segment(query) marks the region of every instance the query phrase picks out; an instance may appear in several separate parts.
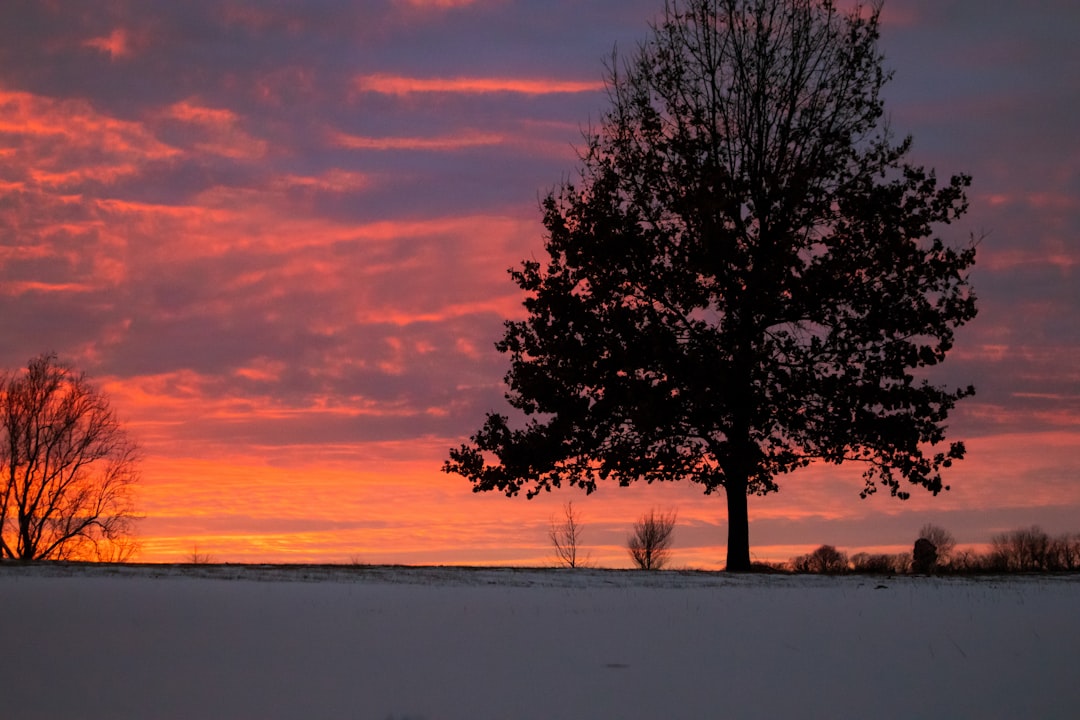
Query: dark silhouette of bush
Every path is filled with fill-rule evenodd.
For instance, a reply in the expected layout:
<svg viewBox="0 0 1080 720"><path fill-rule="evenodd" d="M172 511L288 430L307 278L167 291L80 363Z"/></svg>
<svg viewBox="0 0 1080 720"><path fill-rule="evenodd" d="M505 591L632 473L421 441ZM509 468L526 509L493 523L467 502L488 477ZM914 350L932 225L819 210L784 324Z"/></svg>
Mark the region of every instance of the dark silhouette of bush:
<svg viewBox="0 0 1080 720"><path fill-rule="evenodd" d="M935 569L938 559L937 549L933 542L921 536L915 541L912 554L912 572L919 574L926 574Z"/></svg>
<svg viewBox="0 0 1080 720"><path fill-rule="evenodd" d="M792 569L796 572L822 574L837 574L846 572L850 569L847 555L830 545L822 545L809 554L795 558L791 561Z"/></svg>
<svg viewBox="0 0 1080 720"><path fill-rule="evenodd" d="M984 554L969 549L955 552L950 562L948 572L956 574L971 574L987 572L989 568L988 555Z"/></svg>
<svg viewBox="0 0 1080 720"><path fill-rule="evenodd" d="M954 537L949 531L942 527L931 523L927 523L920 529L918 538L927 540L934 545L936 553L936 566L947 565L955 548L956 542Z"/></svg>
<svg viewBox="0 0 1080 720"><path fill-rule="evenodd" d="M907 572L908 566L905 554L903 563L898 563L897 556L888 554L873 554L862 552L851 556L851 569L857 573L880 574L890 574Z"/></svg>
<svg viewBox="0 0 1080 720"><path fill-rule="evenodd" d="M958 575L971 574L1035 572L1080 572L1080 532L1051 536L1036 525L994 535L988 551L982 552L972 549L955 550L955 538L947 530L930 524L922 528L915 547L932 543L934 554L920 556L913 546L913 551L893 555L861 552L848 557L831 545L822 545L811 553L793 558L786 565L792 572L801 573L834 574L848 572L872 574L924 574L929 573ZM941 548L932 542L934 538L943 544L947 561L943 561Z"/></svg>

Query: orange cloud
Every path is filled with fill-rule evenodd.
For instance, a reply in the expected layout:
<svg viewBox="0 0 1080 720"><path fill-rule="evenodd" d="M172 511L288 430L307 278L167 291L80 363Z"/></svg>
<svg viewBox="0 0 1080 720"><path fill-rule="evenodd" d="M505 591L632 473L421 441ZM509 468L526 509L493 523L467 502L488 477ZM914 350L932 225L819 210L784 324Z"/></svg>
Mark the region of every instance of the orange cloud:
<svg viewBox="0 0 1080 720"><path fill-rule="evenodd" d="M241 129L241 118L235 113L229 110L208 107L200 105L189 99L175 103L162 111L162 117L196 127L200 130L201 140L195 143L194 148L199 151L228 158L244 160L258 160L265 156L268 145L266 141L254 137Z"/></svg>
<svg viewBox="0 0 1080 720"><path fill-rule="evenodd" d="M86 40L83 45L100 51L109 55L112 60L133 56L133 47L127 31L121 28L112 31L109 35Z"/></svg>
<svg viewBox="0 0 1080 720"><path fill-rule="evenodd" d="M247 380L264 381L271 381L275 382L281 379L286 367L284 362L263 357L255 359L249 366L237 369L234 374Z"/></svg>
<svg viewBox="0 0 1080 720"><path fill-rule="evenodd" d="M490 314L505 318L515 318L523 315L520 293L509 293L502 296L492 297L481 301L449 304L428 312L405 312L384 308L369 308L356 311L356 319L361 322L381 322L388 323L401 327L417 323L440 323L453 319L478 314Z"/></svg>
<svg viewBox="0 0 1080 720"><path fill-rule="evenodd" d="M230 128L236 124L238 117L235 113L229 110L210 108L198 105L189 100L175 103L167 108L163 114L173 119L200 125L219 128Z"/></svg>
<svg viewBox="0 0 1080 720"><path fill-rule="evenodd" d="M363 173L333 169L315 176L287 175L276 178L270 183L273 190L284 191L299 189L338 193L353 192L366 189L371 186L372 180L370 176Z"/></svg>
<svg viewBox="0 0 1080 720"><path fill-rule="evenodd" d="M5 174L20 172L35 185L51 189L73 185L90 180L108 183L137 172L149 162L174 157L180 151L160 141L141 123L113 118L98 112L87 102L80 100L58 100L21 92L0 89L0 133L9 137L0 141L11 146L4 148Z"/></svg>
<svg viewBox="0 0 1080 720"><path fill-rule="evenodd" d="M419 8L433 8L444 9L464 7L478 3L481 0L396 0L399 4L403 4Z"/></svg>
<svg viewBox="0 0 1080 720"><path fill-rule="evenodd" d="M566 139L580 136L580 127L574 124L525 120L512 130L501 129L494 131L464 130L456 133L426 137L409 136L401 137L377 137L352 135L334 130L326 131L329 142L334 146L357 150L450 152L480 147L502 146L537 157L548 158L564 157L569 165L576 157L572 143Z"/></svg>
<svg viewBox="0 0 1080 720"><path fill-rule="evenodd" d="M516 93L530 95L589 92L601 90L604 86L600 81L575 81L548 79L465 77L449 78L421 78L384 74L372 74L357 77L354 83L358 91L401 96L416 93L456 93L465 94Z"/></svg>
<svg viewBox="0 0 1080 720"><path fill-rule="evenodd" d="M980 260L980 264L988 269L995 271L1006 271L1024 266L1041 265L1051 265L1064 272L1069 272L1080 264L1080 253L1071 251L1066 248L1053 248L1037 249L1013 248L994 251L987 251Z"/></svg>
<svg viewBox="0 0 1080 720"><path fill-rule="evenodd" d="M375 137L357 136L333 131L329 137L334 145L348 149L371 150L451 151L474 147L497 145L504 141L504 137L496 133L466 132L461 134L436 137Z"/></svg>
<svg viewBox="0 0 1080 720"><path fill-rule="evenodd" d="M49 283L33 281L12 281L4 284L0 290L0 294L15 296L33 292L40 293L84 293L93 290L93 286L77 283Z"/></svg>

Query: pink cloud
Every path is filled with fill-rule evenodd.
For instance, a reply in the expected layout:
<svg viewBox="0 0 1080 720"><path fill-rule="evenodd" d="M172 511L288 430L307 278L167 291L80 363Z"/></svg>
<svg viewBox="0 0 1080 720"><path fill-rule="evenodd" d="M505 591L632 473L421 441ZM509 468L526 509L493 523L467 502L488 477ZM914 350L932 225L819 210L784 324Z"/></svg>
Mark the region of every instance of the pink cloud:
<svg viewBox="0 0 1080 720"><path fill-rule="evenodd" d="M60 100L0 88L0 144L10 144L4 151L6 163L0 175L19 175L42 187L57 188L74 185L90 180L108 183L136 173L149 162L175 157L179 151L158 139L153 132L142 123L114 118L95 110L91 104L82 100Z"/></svg>
<svg viewBox="0 0 1080 720"><path fill-rule="evenodd" d="M131 39L128 32L122 28L114 29L108 36L97 37L86 40L83 45L100 51L109 55L112 60L130 58L134 53Z"/></svg>
<svg viewBox="0 0 1080 720"><path fill-rule="evenodd" d="M71 283L50 283L34 281L17 281L3 284L0 294L11 296L17 296L29 293L51 293L74 294L91 292L95 288L89 284Z"/></svg>
<svg viewBox="0 0 1080 720"><path fill-rule="evenodd" d="M254 87L256 97L262 102L276 107L280 107L290 103L306 101L310 102L317 95L318 91L315 72L311 69L299 66L292 65L271 71L257 80Z"/></svg>
<svg viewBox="0 0 1080 720"><path fill-rule="evenodd" d="M397 3L419 8L433 8L444 9L464 7L477 4L483 0L395 0Z"/></svg>
<svg viewBox="0 0 1080 720"><path fill-rule="evenodd" d="M358 91L392 95L407 95L417 93L449 93L468 94L513 93L532 95L590 92L601 90L604 84L599 81L580 81L548 79L485 77L421 78L387 74L371 74L357 77L353 83Z"/></svg>
<svg viewBox="0 0 1080 720"><path fill-rule="evenodd" d="M281 27L291 34L296 34L302 32L305 26L303 13L264 6L266 4L241 2L234 0L229 0L220 4L217 11L226 26L238 25L262 33L277 27Z"/></svg>
<svg viewBox="0 0 1080 720"><path fill-rule="evenodd" d="M348 149L369 150L407 150L430 151L452 151L476 147L497 145L504 142L504 137L500 134L488 132L466 131L458 134L432 137L374 137L358 136L335 132L330 133L330 140L334 145Z"/></svg>
<svg viewBox="0 0 1080 720"><path fill-rule="evenodd" d="M275 191L307 190L332 193L350 193L364 190L370 188L373 182L372 177L364 173L337 169L331 169L316 175L308 176L291 174L276 177L270 181L269 187Z"/></svg>
<svg viewBox="0 0 1080 720"><path fill-rule="evenodd" d="M162 118L187 124L195 129L197 138L192 147L199 152L240 160L259 160L266 155L268 144L265 140L254 137L242 129L242 119L232 110L207 107L189 99L172 104L161 113Z"/></svg>
<svg viewBox="0 0 1080 720"><path fill-rule="evenodd" d="M986 253L984 258L980 258L980 266L995 271L1007 271L1021 266L1046 265L1054 266L1064 272L1069 272L1080 264L1080 252L1071 251L1067 248L1061 247L1055 249L1043 249L1009 248Z"/></svg>

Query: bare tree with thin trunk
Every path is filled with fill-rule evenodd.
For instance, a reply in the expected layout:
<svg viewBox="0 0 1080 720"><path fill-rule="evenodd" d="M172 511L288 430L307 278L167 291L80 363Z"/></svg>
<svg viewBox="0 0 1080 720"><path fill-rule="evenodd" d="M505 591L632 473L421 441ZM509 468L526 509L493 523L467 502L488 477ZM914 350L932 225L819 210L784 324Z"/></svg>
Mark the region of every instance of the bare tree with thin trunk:
<svg viewBox="0 0 1080 720"><path fill-rule="evenodd" d="M996 570L1020 572L1043 571L1051 569L1051 551L1053 542L1050 536L1037 525L1027 528L1021 528L993 536L991 540L990 565Z"/></svg>
<svg viewBox="0 0 1080 720"><path fill-rule="evenodd" d="M670 558L676 515L675 510L667 513L658 512L654 509L650 511L634 524L633 531L627 541L627 548L632 559L637 567L644 570L658 570L663 568Z"/></svg>
<svg viewBox="0 0 1080 720"><path fill-rule="evenodd" d="M188 564L199 565L211 564L214 562L214 558L208 553L200 551L196 542L191 552L187 559Z"/></svg>
<svg viewBox="0 0 1080 720"><path fill-rule="evenodd" d="M132 490L137 480L137 449L117 420L105 396L86 380L85 375L58 361L54 354L43 354L31 360L25 370L0 373L0 557L22 560L127 559L132 553L134 516Z"/></svg>
<svg viewBox="0 0 1080 720"><path fill-rule="evenodd" d="M567 502L563 507L563 517L560 522L553 516L550 522L549 537L553 546L559 564L572 568L582 567L588 560L587 556L582 556L579 550L582 531L583 527L580 521L580 514L574 510L572 502Z"/></svg>

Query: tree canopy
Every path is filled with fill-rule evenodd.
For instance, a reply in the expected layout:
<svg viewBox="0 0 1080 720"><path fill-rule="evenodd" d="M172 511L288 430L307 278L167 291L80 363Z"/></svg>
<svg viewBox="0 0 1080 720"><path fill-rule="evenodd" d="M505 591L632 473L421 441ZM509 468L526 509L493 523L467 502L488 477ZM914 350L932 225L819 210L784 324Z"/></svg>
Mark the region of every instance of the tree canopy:
<svg viewBox="0 0 1080 720"><path fill-rule="evenodd" d="M975 390L934 385L922 370L944 361L957 328L976 316L968 274L976 248L947 246L933 231L966 212L966 174L939 183L934 172L907 161L912 139L894 137L886 121L882 90L889 78L878 49L880 5L841 11L829 0L669 0L648 39L628 58L613 53L606 76L611 107L585 135L579 178L558 185L543 201L546 262L528 260L510 273L525 295L526 320L508 322L497 349L510 357L507 399L518 415L491 414L469 443L451 451L444 470L466 476L478 490L530 496L566 484L594 491L599 481L691 481L727 493L729 570L750 568L747 495L777 491L777 478L816 461L864 464L864 496L881 487L904 499L911 484L938 494L945 486L940 472L966 453L962 442L947 442L945 420L957 401Z"/></svg>

